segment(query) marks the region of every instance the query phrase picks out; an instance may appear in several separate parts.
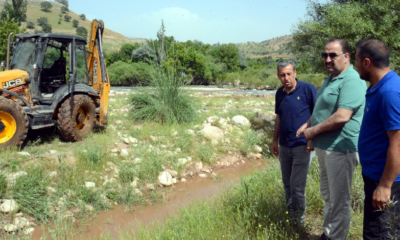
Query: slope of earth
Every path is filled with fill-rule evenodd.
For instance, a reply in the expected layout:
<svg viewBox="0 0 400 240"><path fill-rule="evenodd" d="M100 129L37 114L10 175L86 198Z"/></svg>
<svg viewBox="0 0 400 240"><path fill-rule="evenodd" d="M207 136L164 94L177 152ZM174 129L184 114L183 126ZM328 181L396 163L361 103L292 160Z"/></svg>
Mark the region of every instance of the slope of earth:
<svg viewBox="0 0 400 240"><path fill-rule="evenodd" d="M59 33L76 34L76 28L72 26L72 21L76 19L79 21L79 26L85 27L90 33L91 20L88 19L82 20L79 17L80 14L85 14L84 10L77 10L77 13L71 10L71 8L67 14L62 14L60 24L58 23L60 18L62 4L55 2L51 1L52 7L49 12L42 11L40 6L41 0L28 0L27 13L27 22L33 22L35 25L35 29L27 29L28 32L33 33L36 29L41 31L41 27L37 25L37 19L41 17L48 17L48 22L52 27L52 33ZM119 50L121 46L125 43L145 42L145 39L130 39L121 34L106 28L104 34L104 51L109 52ZM71 16L71 20L67 23L64 19L65 15ZM0 0L0 10L3 5L5 0ZM101 16L98 16L98 19L101 19ZM105 26L107 27L107 22L105 22Z"/></svg>
<svg viewBox="0 0 400 240"><path fill-rule="evenodd" d="M270 56L273 57L289 57L293 55L286 49L286 45L292 38L291 34L288 36L278 37L263 41L259 43L253 42L249 42L245 43L237 44L238 48L244 53L245 57L252 58L258 58Z"/></svg>

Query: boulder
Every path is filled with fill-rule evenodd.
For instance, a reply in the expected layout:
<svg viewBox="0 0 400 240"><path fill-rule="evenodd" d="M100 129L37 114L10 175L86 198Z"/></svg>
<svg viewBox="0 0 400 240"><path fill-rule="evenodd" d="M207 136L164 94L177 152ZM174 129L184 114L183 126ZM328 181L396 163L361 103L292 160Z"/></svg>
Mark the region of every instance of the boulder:
<svg viewBox="0 0 400 240"><path fill-rule="evenodd" d="M93 182L85 182L85 187L88 188L94 188L95 187L95 183Z"/></svg>
<svg viewBox="0 0 400 240"><path fill-rule="evenodd" d="M262 129L267 126L270 126L272 121L275 120L275 116L273 116L263 112L257 112L254 117L253 120L254 129Z"/></svg>
<svg viewBox="0 0 400 240"><path fill-rule="evenodd" d="M169 186L173 185L173 182L172 177L170 173L166 171L162 172L161 172L158 177L159 183L165 186Z"/></svg>
<svg viewBox="0 0 400 240"><path fill-rule="evenodd" d="M241 115L237 115L232 118L233 123L238 126L243 127L250 127L251 125L249 120L245 117Z"/></svg>
<svg viewBox="0 0 400 240"><path fill-rule="evenodd" d="M224 138L224 134L223 132L220 128L213 126L206 126L201 130L201 134L206 138L210 140L214 140L219 141L223 139Z"/></svg>
<svg viewBox="0 0 400 240"><path fill-rule="evenodd" d="M120 157L121 156L125 157L129 155L129 152L125 149L121 149L120 153Z"/></svg>
<svg viewBox="0 0 400 240"><path fill-rule="evenodd" d="M18 230L18 227L16 225L12 224L7 224L4 226L4 230L7 232L14 232Z"/></svg>

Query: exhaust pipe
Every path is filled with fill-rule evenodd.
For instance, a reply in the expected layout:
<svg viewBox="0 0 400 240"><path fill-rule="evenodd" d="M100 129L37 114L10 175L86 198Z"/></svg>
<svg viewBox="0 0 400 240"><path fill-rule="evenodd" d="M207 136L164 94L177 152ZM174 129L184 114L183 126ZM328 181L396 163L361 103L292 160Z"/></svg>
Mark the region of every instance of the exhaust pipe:
<svg viewBox="0 0 400 240"><path fill-rule="evenodd" d="M10 45L11 37L13 34L14 33L10 33L8 37L7 48L7 52L6 65L6 69L9 70L9 66L10 50Z"/></svg>

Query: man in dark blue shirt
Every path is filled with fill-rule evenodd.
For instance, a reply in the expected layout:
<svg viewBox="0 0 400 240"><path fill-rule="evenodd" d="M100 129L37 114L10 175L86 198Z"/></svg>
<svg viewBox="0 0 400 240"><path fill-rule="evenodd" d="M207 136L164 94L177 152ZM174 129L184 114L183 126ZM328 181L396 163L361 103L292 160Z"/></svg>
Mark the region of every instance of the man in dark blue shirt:
<svg viewBox="0 0 400 240"><path fill-rule="evenodd" d="M370 82L370 86L367 90L363 121L361 125L358 144L359 154L364 182L365 199L364 208L363 238L368 240L375 239L395 239L400 233L400 129L400 77L393 71L389 68L389 51L386 45L379 40L371 39L357 42L356 61L355 65L362 79Z"/></svg>
<svg viewBox="0 0 400 240"><path fill-rule="evenodd" d="M311 116L314 107L317 91L313 85L296 79L296 72L294 62L285 60L278 63L277 68L278 76L283 86L277 90L275 98L276 103L275 108L276 117L272 149L273 154L278 155L281 164L282 180L284 185L286 201L289 210L294 218L300 222L304 222L305 216L305 191L308 169L309 171L311 145L307 145L307 141L304 136L296 137L296 133L303 123L308 121Z"/></svg>

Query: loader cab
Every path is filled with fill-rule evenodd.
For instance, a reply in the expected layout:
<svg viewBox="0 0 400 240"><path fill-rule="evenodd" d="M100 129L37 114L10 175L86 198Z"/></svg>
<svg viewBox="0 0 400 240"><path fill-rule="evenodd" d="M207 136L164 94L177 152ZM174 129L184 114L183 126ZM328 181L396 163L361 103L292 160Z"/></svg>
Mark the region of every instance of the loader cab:
<svg viewBox="0 0 400 240"><path fill-rule="evenodd" d="M19 69L27 71L30 77L30 87L32 100L45 104L52 103L52 98L55 92L61 88L62 86L81 83L85 84L89 84L89 78L87 69L86 50L86 39L82 37L73 35L53 33L45 33L41 34L16 34L16 43L13 58L10 65L10 69Z"/></svg>

